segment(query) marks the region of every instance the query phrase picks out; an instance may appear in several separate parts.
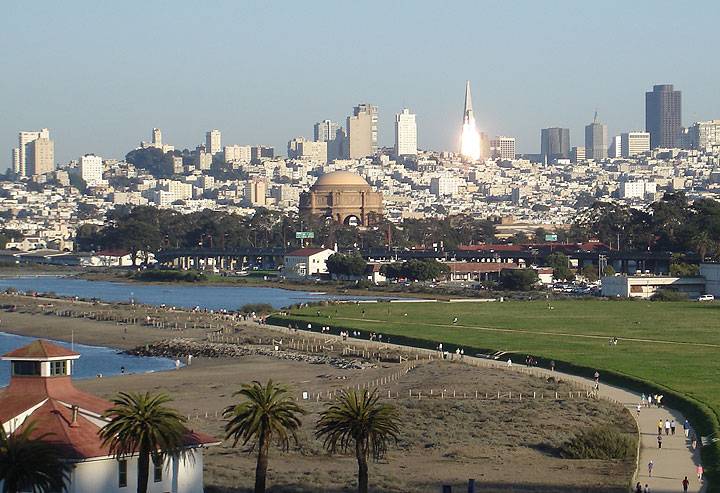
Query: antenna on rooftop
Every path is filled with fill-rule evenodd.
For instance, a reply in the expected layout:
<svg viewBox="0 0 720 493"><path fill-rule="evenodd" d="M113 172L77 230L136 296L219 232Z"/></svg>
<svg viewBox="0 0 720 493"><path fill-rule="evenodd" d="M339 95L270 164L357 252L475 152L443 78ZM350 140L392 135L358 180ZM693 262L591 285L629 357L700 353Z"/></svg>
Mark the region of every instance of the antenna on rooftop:
<svg viewBox="0 0 720 493"><path fill-rule="evenodd" d="M593 123L597 123L598 112L597 109L595 109L593 121Z"/></svg>

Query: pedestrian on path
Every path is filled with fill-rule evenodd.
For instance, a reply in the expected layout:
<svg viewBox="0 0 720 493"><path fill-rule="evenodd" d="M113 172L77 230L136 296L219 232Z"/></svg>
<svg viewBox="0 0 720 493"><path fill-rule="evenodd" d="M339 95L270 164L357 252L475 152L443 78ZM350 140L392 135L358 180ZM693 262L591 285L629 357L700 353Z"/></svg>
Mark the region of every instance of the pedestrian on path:
<svg viewBox="0 0 720 493"><path fill-rule="evenodd" d="M669 435L670 431L670 422L667 418L665 421L665 434L668 435Z"/></svg>
<svg viewBox="0 0 720 493"><path fill-rule="evenodd" d="M691 435L692 449L695 450L697 446L697 436L694 430L693 430Z"/></svg>
<svg viewBox="0 0 720 493"><path fill-rule="evenodd" d="M648 476L651 477L652 477L652 475L654 464L652 460L650 460L648 464ZM638 486L640 486L640 483L638 483Z"/></svg>
<svg viewBox="0 0 720 493"><path fill-rule="evenodd" d="M662 435L658 435L657 439L658 443L658 449L661 449L662 447Z"/></svg>
<svg viewBox="0 0 720 493"><path fill-rule="evenodd" d="M648 407L652 407L653 399L653 397L650 393L647 398L648 403Z"/></svg>
<svg viewBox="0 0 720 493"><path fill-rule="evenodd" d="M698 479L698 481L702 481L703 476L704 472L703 467L702 465L698 465L696 470Z"/></svg>
<svg viewBox="0 0 720 493"><path fill-rule="evenodd" d="M650 489L648 484L646 482L644 489L643 488L643 493L650 493Z"/></svg>
<svg viewBox="0 0 720 493"><path fill-rule="evenodd" d="M638 404L637 407L637 414L639 420L642 405L640 404Z"/></svg>
<svg viewBox="0 0 720 493"><path fill-rule="evenodd" d="M661 418L658 422L658 434L659 436L662 432L663 426L663 422Z"/></svg>
<svg viewBox="0 0 720 493"><path fill-rule="evenodd" d="M684 432L687 439L689 436L690 426L688 421L689 420L685 419L683 425Z"/></svg>
<svg viewBox="0 0 720 493"><path fill-rule="evenodd" d="M670 421L671 433L674 437L676 430L676 424L674 419Z"/></svg>
<svg viewBox="0 0 720 493"><path fill-rule="evenodd" d="M644 408L647 404L647 398L645 394L643 392L641 398L641 403Z"/></svg>
<svg viewBox="0 0 720 493"><path fill-rule="evenodd" d="M642 487L640 482L637 482L637 483L634 490L635 493L642 493Z"/></svg>
<svg viewBox="0 0 720 493"><path fill-rule="evenodd" d="M686 475L682 482L683 491L686 492L688 491L689 483L688 477Z"/></svg>

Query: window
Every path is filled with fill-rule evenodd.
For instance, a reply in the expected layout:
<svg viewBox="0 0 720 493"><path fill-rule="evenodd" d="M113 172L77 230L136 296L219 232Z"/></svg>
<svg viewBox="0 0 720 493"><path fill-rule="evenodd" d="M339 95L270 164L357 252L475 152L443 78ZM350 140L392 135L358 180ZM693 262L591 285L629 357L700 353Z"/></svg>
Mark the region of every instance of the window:
<svg viewBox="0 0 720 493"><path fill-rule="evenodd" d="M40 371L40 362L34 361L12 361L12 371L13 375L24 376L39 376L41 372Z"/></svg>
<svg viewBox="0 0 720 493"><path fill-rule="evenodd" d="M162 457L153 457L153 472L154 482L162 482L163 478L163 462Z"/></svg>
<svg viewBox="0 0 720 493"><path fill-rule="evenodd" d="M51 376L62 375L67 375L67 360L61 361L51 361Z"/></svg>
<svg viewBox="0 0 720 493"><path fill-rule="evenodd" d="M119 488L127 487L127 460L119 460L118 465L118 484Z"/></svg>

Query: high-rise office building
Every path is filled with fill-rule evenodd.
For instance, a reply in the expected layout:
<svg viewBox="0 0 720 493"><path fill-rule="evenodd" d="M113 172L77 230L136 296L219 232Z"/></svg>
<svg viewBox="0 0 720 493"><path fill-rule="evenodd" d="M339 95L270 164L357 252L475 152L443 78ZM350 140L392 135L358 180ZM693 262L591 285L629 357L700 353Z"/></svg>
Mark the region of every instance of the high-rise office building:
<svg viewBox="0 0 720 493"><path fill-rule="evenodd" d="M568 159L570 147L569 128L550 127L541 130L541 155L543 159L549 162L559 159Z"/></svg>
<svg viewBox="0 0 720 493"><path fill-rule="evenodd" d="M14 149L12 153L13 159L13 173L20 177L24 177L43 173L37 173L37 170L45 170L49 168L49 172L54 169L54 146L49 137L49 131L46 127L39 131L23 131L19 132L18 141L18 147ZM36 150L33 142L39 139L45 139L39 144ZM39 161L36 166L35 155Z"/></svg>
<svg viewBox="0 0 720 493"><path fill-rule="evenodd" d="M251 146L251 161L258 161L264 158L269 158L271 159L275 157L274 147L268 146Z"/></svg>
<svg viewBox="0 0 720 493"><path fill-rule="evenodd" d="M378 131L378 110L377 106L366 104L361 104L353 108L353 116L347 117L347 137L348 143L346 151L346 157L350 159L356 159L372 155L377 151Z"/></svg>
<svg viewBox="0 0 720 493"><path fill-rule="evenodd" d="M230 146L224 146L224 160L226 163L241 162L249 163L251 160L251 146L232 145Z"/></svg>
<svg viewBox="0 0 720 493"><path fill-rule="evenodd" d="M339 124L330 120L325 120L315 124L313 128L314 132L314 140L320 142L327 142L327 162L331 162L338 159L342 159L345 155L346 139L345 129Z"/></svg>
<svg viewBox="0 0 720 493"><path fill-rule="evenodd" d="M614 158L618 158L622 157L622 135L618 135L614 137L608 150L608 157Z"/></svg>
<svg viewBox="0 0 720 493"><path fill-rule="evenodd" d="M213 156L221 152L222 148L221 143L221 134L220 130L214 129L206 132L206 139L205 150Z"/></svg>
<svg viewBox="0 0 720 493"><path fill-rule="evenodd" d="M622 157L627 158L641 154L650 150L650 144L651 138L649 132L629 132L621 134L620 138L621 154Z"/></svg>
<svg viewBox="0 0 720 493"><path fill-rule="evenodd" d="M584 161L586 158L586 148L577 146L571 148L570 154L570 158L573 163L578 163Z"/></svg>
<svg viewBox="0 0 720 493"><path fill-rule="evenodd" d="M463 117L460 142L460 155L467 160L475 161L488 156L483 156L480 134L477 130L474 115L470 85L469 79L466 83L464 103Z"/></svg>
<svg viewBox="0 0 720 493"><path fill-rule="evenodd" d="M650 133L651 139L651 148L675 148L680 147L680 138L682 121L681 106L681 92L674 89L672 84L654 85L652 92L646 92L646 131Z"/></svg>
<svg viewBox="0 0 720 493"><path fill-rule="evenodd" d="M321 141L326 142L335 139L337 130L341 128L341 124L328 120L323 120L322 122L318 122L314 124L313 128L314 138L315 141Z"/></svg>
<svg viewBox="0 0 720 493"><path fill-rule="evenodd" d="M720 145L720 120L712 120L708 121L698 122L695 123L687 129L687 147L694 149L700 149L715 145Z"/></svg>
<svg viewBox="0 0 720 493"><path fill-rule="evenodd" d="M586 158L589 159L599 160L607 158L608 141L607 126L597 121L597 111L592 123L585 126L585 148Z"/></svg>
<svg viewBox="0 0 720 493"><path fill-rule="evenodd" d="M103 168L102 158L93 154L86 154L81 156L79 162L80 176L88 186L94 186L99 184L102 182Z"/></svg>
<svg viewBox="0 0 720 493"><path fill-rule="evenodd" d="M503 160L514 160L516 153L516 143L514 137L499 136L490 141L490 151L493 158L499 158Z"/></svg>
<svg viewBox="0 0 720 493"><path fill-rule="evenodd" d="M410 113L410 109L404 108L401 113L395 115L395 152L396 156L411 155L417 155L417 135L416 114Z"/></svg>

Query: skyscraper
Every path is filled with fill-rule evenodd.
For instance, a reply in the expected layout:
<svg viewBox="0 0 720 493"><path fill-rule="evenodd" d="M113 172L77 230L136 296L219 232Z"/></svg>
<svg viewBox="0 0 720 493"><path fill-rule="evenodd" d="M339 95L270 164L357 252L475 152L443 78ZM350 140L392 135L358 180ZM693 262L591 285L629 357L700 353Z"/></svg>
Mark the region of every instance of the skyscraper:
<svg viewBox="0 0 720 493"><path fill-rule="evenodd" d="M218 129L214 129L206 132L206 141L205 150L213 156L221 152L222 148L221 143L221 133Z"/></svg>
<svg viewBox="0 0 720 493"><path fill-rule="evenodd" d="M396 156L411 155L417 155L417 135L416 114L410 113L410 109L404 108L401 113L395 115L395 152Z"/></svg>
<svg viewBox="0 0 720 493"><path fill-rule="evenodd" d="M599 160L607 158L608 141L607 126L597 121L597 112L596 112L592 123L585 126L585 144L586 158L589 159Z"/></svg>
<svg viewBox="0 0 720 493"><path fill-rule="evenodd" d="M314 134L314 140L317 142L327 142L327 161L330 162L344 157L346 144L346 136L344 128L339 124L330 120L324 120L315 124L313 128Z"/></svg>
<svg viewBox="0 0 720 493"><path fill-rule="evenodd" d="M480 138L479 134L477 130L473 110L469 79L466 83L463 117L460 146L460 154L464 157L471 160L477 160L481 157Z"/></svg>
<svg viewBox="0 0 720 493"><path fill-rule="evenodd" d="M651 143L651 148L673 148L680 147L680 137L682 121L681 108L681 92L674 89L672 84L665 84L661 85L654 85L652 92L646 92L646 131L650 133Z"/></svg>
<svg viewBox="0 0 720 493"><path fill-rule="evenodd" d="M30 176L54 170L54 145L49 136L49 131L46 127L40 131L23 131L19 132L18 141L18 147L13 150L13 173L20 177ZM35 146L34 142L40 139L43 140Z"/></svg>
<svg viewBox="0 0 720 493"><path fill-rule="evenodd" d="M567 159L569 156L570 145L569 128L552 127L541 130L541 154L544 159L549 162L559 159Z"/></svg>
<svg viewBox="0 0 720 493"><path fill-rule="evenodd" d="M356 159L372 155L376 152L377 148L378 128L378 110L377 106L366 104L361 104L353 108L353 116L347 117L347 135L348 143L346 157L350 159Z"/></svg>
<svg viewBox="0 0 720 493"><path fill-rule="evenodd" d="M499 158L503 160L514 160L516 152L516 145L514 137L499 136L492 140L490 144L491 153L493 158Z"/></svg>

